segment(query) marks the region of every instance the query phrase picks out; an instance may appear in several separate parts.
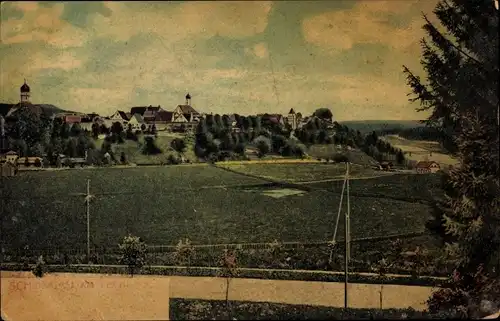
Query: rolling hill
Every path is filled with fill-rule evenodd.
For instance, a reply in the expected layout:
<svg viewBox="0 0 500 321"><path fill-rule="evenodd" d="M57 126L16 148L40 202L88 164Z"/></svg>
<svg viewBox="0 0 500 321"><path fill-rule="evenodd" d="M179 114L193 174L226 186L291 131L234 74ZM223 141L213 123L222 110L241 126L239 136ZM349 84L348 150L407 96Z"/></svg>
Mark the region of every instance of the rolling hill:
<svg viewBox="0 0 500 321"><path fill-rule="evenodd" d="M64 110L54 105L50 104L34 104L34 106L37 106L41 108L46 114L50 115L58 113L67 112L71 112L72 114L72 111ZM11 108L18 104L4 103L0 103L0 115L5 116Z"/></svg>
<svg viewBox="0 0 500 321"><path fill-rule="evenodd" d="M387 128L387 129L392 128L399 128L403 129L408 128L422 127L425 125L416 120L361 120L357 121L346 121L338 122L342 125L344 125L354 130L358 130L363 133L372 132L370 131L375 131Z"/></svg>

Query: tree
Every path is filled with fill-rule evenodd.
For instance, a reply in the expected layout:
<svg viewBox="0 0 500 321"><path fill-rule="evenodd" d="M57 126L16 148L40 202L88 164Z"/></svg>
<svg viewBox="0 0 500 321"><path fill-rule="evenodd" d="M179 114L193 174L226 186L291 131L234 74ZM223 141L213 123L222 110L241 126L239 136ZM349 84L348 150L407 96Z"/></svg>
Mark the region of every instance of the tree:
<svg viewBox="0 0 500 321"><path fill-rule="evenodd" d="M422 39L422 65L427 74L428 82L424 83L404 65L404 71L414 94L413 101L420 101L421 106L418 110L430 111L431 115L424 123L439 130L445 147L452 152L456 152L457 146L453 139L460 131L460 114L464 111L474 107L478 108L478 113L484 116L490 110L497 110L498 106L498 13L491 0L476 0L465 2L454 0L441 0L433 11L447 31L446 35L439 31L437 27L424 16L426 22L423 28L431 40Z"/></svg>
<svg viewBox="0 0 500 321"><path fill-rule="evenodd" d="M65 155L69 157L76 157L77 155L77 145L74 138L71 138L67 140L66 146L64 152Z"/></svg>
<svg viewBox="0 0 500 321"><path fill-rule="evenodd" d="M272 148L273 152L278 153L280 152L282 148L286 145L286 138L282 135L273 135L272 138Z"/></svg>
<svg viewBox="0 0 500 321"><path fill-rule="evenodd" d="M324 120L332 121L332 119L333 115L330 109L326 108L317 108L313 114L313 116L319 117L317 118Z"/></svg>
<svg viewBox="0 0 500 321"><path fill-rule="evenodd" d="M99 136L100 130L99 125L97 123L93 123L92 125L91 132L92 134L92 138L97 139L98 139L98 134Z"/></svg>
<svg viewBox="0 0 500 321"><path fill-rule="evenodd" d="M140 237L129 235L123 238L122 244L119 244L119 248L121 252L120 263L127 265L129 270L129 274L133 277L136 271L140 269L145 265L146 261L146 244L142 241Z"/></svg>
<svg viewBox="0 0 500 321"><path fill-rule="evenodd" d="M180 155L181 155L185 152L186 146L186 144L184 140L180 138L176 138L172 140L170 144L171 148L175 151Z"/></svg>
<svg viewBox="0 0 500 321"><path fill-rule="evenodd" d="M176 247L175 254L175 259L177 264L181 266L190 266L191 264L191 259L194 253L194 248L191 243L189 239L186 238L185 240L180 239Z"/></svg>
<svg viewBox="0 0 500 321"><path fill-rule="evenodd" d="M70 131L70 136L76 137L80 135L82 133L82 129L80 124L78 123L76 123L72 125Z"/></svg>
<svg viewBox="0 0 500 321"><path fill-rule="evenodd" d="M402 150L398 150L396 154L396 159L397 163L401 165L404 164L405 160L405 158L404 154Z"/></svg>
<svg viewBox="0 0 500 321"><path fill-rule="evenodd" d="M46 271L45 262L42 255L41 254L38 258L36 263L32 271L35 276L40 278L44 275Z"/></svg>
<svg viewBox="0 0 500 321"><path fill-rule="evenodd" d="M144 140L144 144L142 148L142 154L147 155L155 155L163 153L161 152L163 151L159 148L157 146L153 137L145 137Z"/></svg>
<svg viewBox="0 0 500 321"><path fill-rule="evenodd" d="M237 261L236 254L232 251L226 249L223 253L220 263L221 268L220 272L221 276L226 278L226 292L225 297L226 305L228 316L228 320L232 320L232 310L230 305L229 296L229 290L230 282L233 277L237 276Z"/></svg>
<svg viewBox="0 0 500 321"><path fill-rule="evenodd" d="M453 316L474 317L481 300L497 301L500 296L500 210L499 164L498 101L498 14L491 0L441 0L433 11L447 30L445 35L424 16L425 22L424 29L431 40L422 39L422 64L429 80L425 84L405 66L404 71L414 94L412 100L421 102L420 110L431 111L431 116L426 120L426 124L438 130L444 146L455 153L460 162L444 179L443 187L446 197L436 202L434 213L437 223L444 225L440 230L434 223L434 230L446 243L446 254L455 264L455 271L449 281L450 287L436 292L428 302L430 312L445 312Z"/></svg>
<svg viewBox="0 0 500 321"><path fill-rule="evenodd" d="M258 150L258 156L261 157L262 157L269 153L271 149L271 143L269 139L269 138L262 136L258 136L254 141L255 146Z"/></svg>
<svg viewBox="0 0 500 321"><path fill-rule="evenodd" d="M112 125L110 130L113 135L120 135L123 131L123 125L119 122L114 122Z"/></svg>
<svg viewBox="0 0 500 321"><path fill-rule="evenodd" d="M120 155L120 161L122 164L126 164L127 162L127 160L125 152L122 151Z"/></svg>

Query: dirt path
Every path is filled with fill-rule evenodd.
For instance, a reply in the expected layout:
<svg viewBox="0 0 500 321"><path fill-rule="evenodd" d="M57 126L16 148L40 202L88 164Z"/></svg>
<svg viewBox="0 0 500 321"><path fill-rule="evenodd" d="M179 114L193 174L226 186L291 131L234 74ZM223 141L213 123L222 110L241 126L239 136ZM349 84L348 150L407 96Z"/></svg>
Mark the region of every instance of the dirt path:
<svg viewBox="0 0 500 321"><path fill-rule="evenodd" d="M138 292L152 292L144 284L152 287L156 284L161 284L162 280L170 279L170 297L213 300L224 300L226 280L222 278L211 277L155 276L136 276L132 278L121 275L74 274L68 273L51 273L41 279L33 279L32 274L27 272L2 272L2 278L16 276L22 280L30 280L30 282L72 282L78 284L82 284L90 278L99 277L103 279L108 278L115 280L113 291L100 296L101 300L107 296L115 295L120 296L122 291L135 293L131 297L140 298ZM344 301L344 283L328 282L247 279L231 279L229 295L230 300L236 300L258 302L269 302L291 304L301 304L338 307L343 307ZM382 288L382 308L406 308L411 307L417 310L424 310L425 303L434 289L430 287L393 285L357 284L349 284L348 289L349 306L353 308L380 308L380 292ZM50 297L60 295L62 289L42 288L51 293L40 293L30 296L19 292L18 296L14 296L12 292L8 292L10 288L8 284L2 287L2 303L8 303L12 304L12 300L24 298L33 300L40 295ZM12 315L12 309L2 311ZM52 301L47 300L46 304L49 308ZM66 300L70 300L71 296L66 295ZM29 292L30 288L25 288L25 292ZM19 305L19 309L23 306Z"/></svg>

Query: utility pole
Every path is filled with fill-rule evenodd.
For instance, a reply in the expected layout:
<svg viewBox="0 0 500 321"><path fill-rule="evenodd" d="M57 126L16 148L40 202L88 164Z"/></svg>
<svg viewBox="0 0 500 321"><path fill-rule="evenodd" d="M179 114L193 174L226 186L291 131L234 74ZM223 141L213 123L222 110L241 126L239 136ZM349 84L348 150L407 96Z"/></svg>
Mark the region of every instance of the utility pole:
<svg viewBox="0 0 500 321"><path fill-rule="evenodd" d="M345 270L345 274L344 295L345 300L344 303L344 308L346 312L348 305L348 266L350 254L349 251L349 213L350 209L349 196L349 162L346 162L346 170L347 192L347 203L348 207L347 212L345 216L345 222L344 227L345 235L344 239L345 243L345 267L344 265Z"/></svg>
<svg viewBox="0 0 500 321"><path fill-rule="evenodd" d="M87 224L87 256L88 264L90 264L90 197L91 199L90 192L90 181L88 178L87 183L87 187L86 204Z"/></svg>
<svg viewBox="0 0 500 321"><path fill-rule="evenodd" d="M350 188L350 163L347 163L347 180L346 178L347 184L346 196L347 198L347 231L348 239L347 237L348 253L348 258L350 262L351 254L351 239L350 218L350 196L349 192Z"/></svg>
<svg viewBox="0 0 500 321"><path fill-rule="evenodd" d="M345 187L346 187L347 175L347 170L346 173L343 184L342 189L338 211L336 223L333 237L331 245L330 256L329 262L333 261L332 260L333 252L333 247L335 246L336 242L337 228L338 230L339 221L342 208L343 199Z"/></svg>

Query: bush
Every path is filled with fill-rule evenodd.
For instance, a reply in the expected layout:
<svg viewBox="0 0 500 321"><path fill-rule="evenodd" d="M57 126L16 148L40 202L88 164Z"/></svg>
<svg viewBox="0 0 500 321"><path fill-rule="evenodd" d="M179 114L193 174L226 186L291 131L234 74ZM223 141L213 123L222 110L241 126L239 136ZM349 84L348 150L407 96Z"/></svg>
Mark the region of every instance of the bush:
<svg viewBox="0 0 500 321"><path fill-rule="evenodd" d="M176 165L181 163L181 160L177 157L171 154L169 154L167 158L167 164L170 165Z"/></svg>
<svg viewBox="0 0 500 321"><path fill-rule="evenodd" d="M337 163L340 163L349 162L349 158L346 155L342 154L335 154L332 158L333 161Z"/></svg>
<svg viewBox="0 0 500 321"><path fill-rule="evenodd" d="M42 277L44 274L46 270L45 266L45 262L43 258L43 256L39 256L39 257L32 271L35 276L38 277Z"/></svg>
<svg viewBox="0 0 500 321"><path fill-rule="evenodd" d="M162 153L161 149L160 149L157 147L153 137L145 137L144 140L145 142L142 148L142 154L147 155L155 155L160 154Z"/></svg>
<svg viewBox="0 0 500 321"><path fill-rule="evenodd" d="M270 139L264 136L260 136L256 138L253 143L258 150L258 156L261 157L265 156L267 154L271 151L271 143Z"/></svg>

